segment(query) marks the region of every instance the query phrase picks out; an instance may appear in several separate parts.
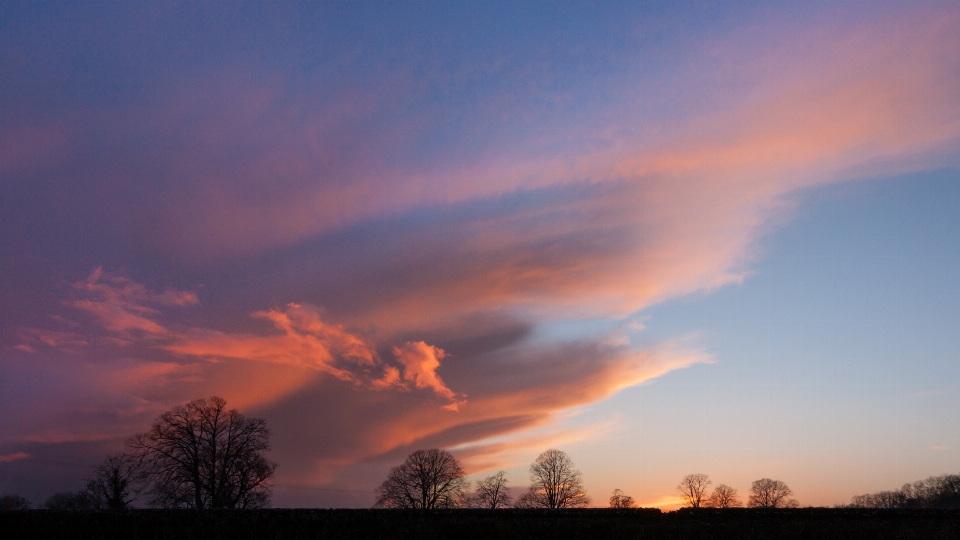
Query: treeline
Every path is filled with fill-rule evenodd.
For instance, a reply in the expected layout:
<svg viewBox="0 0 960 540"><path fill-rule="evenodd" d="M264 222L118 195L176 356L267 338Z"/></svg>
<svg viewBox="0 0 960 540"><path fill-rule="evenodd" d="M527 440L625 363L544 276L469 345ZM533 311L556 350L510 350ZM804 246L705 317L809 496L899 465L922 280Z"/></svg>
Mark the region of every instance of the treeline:
<svg viewBox="0 0 960 540"><path fill-rule="evenodd" d="M504 470L478 481L475 491L471 491L462 466L451 453L441 449L415 450L402 464L391 469L386 480L377 489L375 508L420 509L445 509L468 508L494 509L513 508L583 508L592 502L583 487L582 476L566 453L553 448L541 454L529 468L530 486L516 501L510 496ZM677 487L687 507L735 508L743 506L736 489L721 483L708 495L707 491L712 482L707 475L698 473L685 476ZM794 493L783 481L765 478L752 482L747 506L753 508L796 508L800 504L790 496ZM634 498L615 488L607 504L612 508L637 508Z"/></svg>
<svg viewBox="0 0 960 540"><path fill-rule="evenodd" d="M509 493L505 472L501 471L479 481L476 490L472 492L462 465L450 452L438 449L416 450L400 465L391 469L386 480L377 488L376 508L414 509L444 509L467 508L501 509L506 508L579 508L589 505L591 500L583 488L582 476L566 453L553 449L543 452L530 467L531 484L526 492L515 500ZM632 498L620 494L618 501L632 503Z"/></svg>
<svg viewBox="0 0 960 540"><path fill-rule="evenodd" d="M677 488L681 495L685 506L692 508L734 508L743 506L736 489L725 484L718 484L708 497L707 492L708 487L712 482L707 475L700 473L687 475L683 478ZM791 498L793 492L784 481L764 478L752 482L747 506L753 508L794 508L799 507L798 500Z"/></svg>
<svg viewBox="0 0 960 540"><path fill-rule="evenodd" d="M263 419L245 417L235 409L227 409L225 400L216 396L208 400L201 399L176 407L158 417L149 430L128 439L126 452L110 456L93 470L83 491L55 493L41 507L54 510L125 510L139 499L156 508L187 509L250 509L270 507L271 479L277 466L263 455L269 447L269 432ZM413 451L403 463L391 469L386 480L376 489L376 508L438 509L443 508L584 508L593 502L584 489L582 475L565 452L551 448L539 455L529 469L530 485L514 500L503 470L483 479L472 489L461 464L448 450L430 449ZM839 507L866 508L960 508L960 475L943 475L905 485L898 490L854 496L851 503ZM677 487L686 507L734 508L744 506L735 488L720 483L708 494L711 481L706 474L687 474ZM764 478L752 482L746 506L756 508L795 508L799 506L786 482ZM33 506L19 495L0 496L0 510L24 510ZM634 498L616 489L608 500L610 508L636 508Z"/></svg>
<svg viewBox="0 0 960 540"><path fill-rule="evenodd" d="M960 475L949 474L940 476L929 477L927 479L905 484L898 490L880 492L854 496L847 507L858 508L885 508L889 509L904 508L960 508Z"/></svg>

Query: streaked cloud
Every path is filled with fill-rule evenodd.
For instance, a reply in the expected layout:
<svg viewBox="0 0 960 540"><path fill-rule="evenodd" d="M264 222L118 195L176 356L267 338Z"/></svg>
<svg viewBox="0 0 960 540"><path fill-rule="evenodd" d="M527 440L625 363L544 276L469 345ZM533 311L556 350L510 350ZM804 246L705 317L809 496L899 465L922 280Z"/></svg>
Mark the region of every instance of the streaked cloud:
<svg viewBox="0 0 960 540"><path fill-rule="evenodd" d="M135 331L147 336L162 337L168 335L168 330L149 318L159 312L154 306L183 306L194 305L199 302L195 294L191 292L169 290L162 293L156 293L126 277L113 274L105 274L98 266L85 281L74 283L74 288L82 297L73 301L69 305L95 315L107 330L126 336Z"/></svg>
<svg viewBox="0 0 960 540"><path fill-rule="evenodd" d="M28 459L31 457L30 454L21 451L8 454L0 455L0 463L4 463Z"/></svg>

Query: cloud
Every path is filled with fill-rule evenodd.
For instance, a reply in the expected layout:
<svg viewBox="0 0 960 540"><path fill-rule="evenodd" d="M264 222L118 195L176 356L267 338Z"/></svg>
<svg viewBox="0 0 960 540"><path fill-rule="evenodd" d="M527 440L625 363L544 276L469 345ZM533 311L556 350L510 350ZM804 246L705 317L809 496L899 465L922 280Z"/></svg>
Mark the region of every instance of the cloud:
<svg viewBox="0 0 960 540"><path fill-rule="evenodd" d="M960 131L960 82L954 76L956 39L949 30L957 12L923 10L898 17L877 16L840 30L828 22L779 29L780 37L741 29L725 42L704 44L722 63L695 56L677 64L675 75L709 106L686 104L686 95L661 88L637 67L629 81L652 94L676 95L671 105L687 112L668 118L636 101L632 92L610 102L595 122L573 114L541 119L545 128L508 147L492 144L480 152L448 147L413 154L419 127L429 134L432 125L419 115L390 114L407 106L403 97L382 96L365 89L355 96L331 91L329 102L273 76L258 82L228 71L190 78L146 124L144 137L184 133L165 182L198 179L188 196L171 195L160 212L169 255L190 260L256 260L256 255L288 257L288 266L251 267L248 280L280 267L268 301L295 299L325 306L336 320L390 332L417 332L448 319L488 311L518 311L521 319L626 315L667 299L740 281L748 274L758 238L786 219L797 191L812 186L951 163ZM422 117L438 114L426 105ZM249 149L239 161L237 148Z"/></svg>
<svg viewBox="0 0 960 540"><path fill-rule="evenodd" d="M23 328L18 331L18 336L21 343L15 346L18 350L31 353L36 352L36 347L43 346L50 347L69 352L75 352L79 348L89 345L89 341L84 335L74 332L59 331L34 328Z"/></svg>
<svg viewBox="0 0 960 540"><path fill-rule="evenodd" d="M956 11L911 16L910 25L892 20L868 20L852 29L791 28L758 54L755 40L770 36L747 36L734 45L724 43L723 57L742 59L732 65L704 66L703 58L677 69L682 77L695 78L704 71L721 80L709 110L697 108L652 136L645 126L649 111L630 101L612 101L600 125L575 117L544 120L552 129L559 122L567 129L536 132L519 146L452 160L446 152L421 156L422 162L413 164L401 157L415 141L376 133L357 133L351 128L404 104L363 94L354 102L339 97L333 101L349 114L304 102L306 120L291 127L277 124L275 105L304 97L257 89L257 113L242 114L236 137L256 137L246 142L260 149L245 170L230 173L243 179L234 185L217 184L216 199L206 196L180 225L186 234L180 248L229 252L291 244L371 220L522 192L535 193L583 182L625 182L634 187L623 192L635 213L617 215L627 227L656 227L655 234L681 235L688 241L706 225L718 226L727 241L714 250L716 262L701 270L708 286L729 281L727 265L743 253L744 241L781 203L780 198L799 188L881 171L889 173L891 164L909 169L914 159L947 154L960 135L956 99L959 81L949 75L957 42L947 21L956 21ZM245 192L265 178L279 178L285 189L268 198L251 198ZM336 137L363 138L364 156L345 152ZM721 207L690 224L682 220L715 203ZM390 133L412 131L400 119L385 127ZM275 144L259 140L263 131L276 135ZM215 80L203 85L207 92L221 84ZM652 84L638 75L634 84L645 86ZM302 140L324 141L306 149ZM228 143L215 139L198 145L219 145ZM603 144L582 145L586 138Z"/></svg>
<svg viewBox="0 0 960 540"><path fill-rule="evenodd" d="M81 297L70 302L69 305L95 315L106 329L124 336L130 336L135 333L143 336L164 337L170 334L168 330L149 317L160 314L154 306L169 306L182 307L200 303L194 292L168 290L162 293L156 293L127 277L118 274L104 273L101 267L97 267L86 280L74 284L74 289Z"/></svg>
<svg viewBox="0 0 960 540"><path fill-rule="evenodd" d="M291 303L284 310L276 309L254 312L252 316L269 322L282 333L269 335L230 333L200 328L190 328L162 348L179 355L214 358L231 358L284 364L326 372L344 380L357 380L355 375L347 366L373 366L378 363L376 350L363 339L345 330L342 326L328 324L322 321L316 309Z"/></svg>
<svg viewBox="0 0 960 540"><path fill-rule="evenodd" d="M0 455L0 463L6 463L31 458L30 454L21 451L13 453Z"/></svg>
<svg viewBox="0 0 960 540"><path fill-rule="evenodd" d="M446 355L443 350L421 341L416 342L408 342L401 347L394 346L393 353L399 363L403 365L403 380L412 384L417 388L424 388L433 390L438 395L454 400L455 394L447 387L436 373L441 361ZM457 410L458 403L452 403L449 407L453 410ZM388 375L393 378L393 374Z"/></svg>
<svg viewBox="0 0 960 540"><path fill-rule="evenodd" d="M72 307L89 295L101 303L111 302L158 326L159 331L141 332L145 325L117 324L117 317L94 317L103 332L126 336L122 344L99 338L70 353L51 340L48 351L68 353L61 360L46 354L46 386L72 388L59 395L58 401L85 403L72 411L75 427L69 428L39 408L30 415L15 415L19 423L2 426L4 433L21 441L48 444L103 440L132 434L142 422L170 406L202 395L223 394L232 405L267 416L277 436L276 452L284 461L288 482L327 482L351 467L377 470L384 461L417 446L460 446L474 469L519 458L523 450L564 436L541 430L556 422L557 413L594 402L672 370L711 360L708 355L679 341L637 352L623 338L572 342L550 347L527 341L522 328L498 326L496 320L478 321L442 331L455 353L422 340L406 340L382 353L374 340L323 319L319 309L298 304L251 313L253 319L270 325L260 333L232 332L195 327L174 331L156 322L168 316L164 310L176 310L195 302L164 300L184 297L173 290L161 296L130 280L102 271L73 289ZM27 380L26 364L9 363L11 380ZM131 350L157 358L111 359L118 350ZM306 446L315 449L308 457L301 452ZM91 331L82 325L72 330L82 333ZM337 433L337 438L323 438L325 433Z"/></svg>
<svg viewBox="0 0 960 540"><path fill-rule="evenodd" d="M190 371L191 377L202 381L216 369L209 364L224 360L286 365L301 371L320 372L373 389L425 389L450 402L445 407L455 411L461 401L443 382L436 372L446 352L422 341L411 342L392 348L395 366L383 359L372 341L346 329L341 325L327 323L322 319L318 308L291 303L285 307L252 312L252 318L268 322L276 332L265 334L227 332L198 327L189 327L182 331L171 330L157 321L162 317L160 307L176 308L200 304L194 293L172 290L156 293L128 278L97 268L86 280L72 285L76 298L67 304L95 315L95 327L85 329L94 332L95 340L82 340L80 332L62 332L39 329L23 329L20 333L22 342L17 349L34 354L36 343L68 353L93 341L102 346L128 346L136 344L195 360L189 363L151 361L136 365L134 379L157 379L174 374L182 375ZM119 383L132 374L127 370L114 370L104 376ZM299 377L304 385L313 378L308 372ZM280 385L290 392L298 385L287 382ZM277 396L270 392L257 392L262 397ZM290 373L281 370L279 377L285 380ZM98 330L105 330L108 335L98 335Z"/></svg>
<svg viewBox="0 0 960 540"><path fill-rule="evenodd" d="M276 436L275 454L285 465L278 481L286 485L306 485L350 488L381 480L383 472L414 449L432 447L455 448L473 473L523 462L530 452L548 445L592 436L613 426L591 426L573 429L563 421L563 412L597 402L629 386L642 383L667 372L711 360L703 352L688 348L687 343L666 344L647 353L636 354L624 347L595 342L577 342L546 349L526 343L468 353L465 349L447 362L444 378L449 387L470 396L455 415L423 405L422 399L407 393L359 392L341 382L329 380L307 387L260 410L268 418ZM317 499L315 504L328 504L334 499ZM310 431L300 427L309 421ZM308 455L301 448L312 448Z"/></svg>

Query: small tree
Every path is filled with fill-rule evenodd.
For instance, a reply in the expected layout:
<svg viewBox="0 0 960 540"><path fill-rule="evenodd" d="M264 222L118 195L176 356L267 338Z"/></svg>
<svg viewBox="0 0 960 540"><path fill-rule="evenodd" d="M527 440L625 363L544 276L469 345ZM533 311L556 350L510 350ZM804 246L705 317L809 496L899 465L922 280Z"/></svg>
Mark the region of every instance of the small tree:
<svg viewBox="0 0 960 540"><path fill-rule="evenodd" d="M134 458L127 454L117 454L109 457L100 465L95 470L87 485L87 491L93 499L96 507L100 509L115 510L126 510L137 495L135 484L136 472Z"/></svg>
<svg viewBox="0 0 960 540"><path fill-rule="evenodd" d="M84 490L79 492L59 492L52 495L45 501L43 507L50 510L65 511L84 511L96 509L96 505L92 496Z"/></svg>
<svg viewBox="0 0 960 540"><path fill-rule="evenodd" d="M459 508L465 506L466 493L469 483L464 479L465 473L458 460L445 450L432 449L414 451L404 463L391 469L387 479L377 489L377 500L374 506L382 508L412 508L416 509Z"/></svg>
<svg viewBox="0 0 960 540"><path fill-rule="evenodd" d="M507 491L506 486L507 482L504 471L499 471L494 475L490 476L482 480L478 481L477 489L471 501L473 506L477 508L494 509L508 508L512 500Z"/></svg>
<svg viewBox="0 0 960 540"><path fill-rule="evenodd" d="M756 508L785 508L798 506L797 500L788 498L793 494L791 489L782 481L765 478L753 482L749 498L748 506Z"/></svg>
<svg viewBox="0 0 960 540"><path fill-rule="evenodd" d="M584 491L581 472L575 469L572 461L566 453L555 449L550 449L541 454L530 467L531 488L518 501L518 507L539 508L566 508L587 506L591 501Z"/></svg>
<svg viewBox="0 0 960 540"><path fill-rule="evenodd" d="M9 511L26 510L30 509L31 505L30 501L19 495L13 494L7 495L0 496L0 511Z"/></svg>
<svg viewBox="0 0 960 540"><path fill-rule="evenodd" d="M681 481L677 488L680 492L686 505L695 508L703 506L706 500L705 493L711 482L706 474L687 474Z"/></svg>
<svg viewBox="0 0 960 540"><path fill-rule="evenodd" d="M706 502L707 506L715 508L729 508L742 506L742 502L738 498L737 490L724 484L721 484L716 487L711 495Z"/></svg>
<svg viewBox="0 0 960 540"><path fill-rule="evenodd" d="M615 489L609 500L609 506L612 508L632 508L636 507L634 500L631 496L626 495L619 489Z"/></svg>
<svg viewBox="0 0 960 540"><path fill-rule="evenodd" d="M131 448L140 481L145 485L154 505L169 508L217 509L259 508L269 505L270 481L276 466L262 455L269 447L269 434L265 420L245 417L235 409L227 410L225 399L214 397L209 400L201 399L176 407L160 416L149 430L132 438L127 444Z"/></svg>

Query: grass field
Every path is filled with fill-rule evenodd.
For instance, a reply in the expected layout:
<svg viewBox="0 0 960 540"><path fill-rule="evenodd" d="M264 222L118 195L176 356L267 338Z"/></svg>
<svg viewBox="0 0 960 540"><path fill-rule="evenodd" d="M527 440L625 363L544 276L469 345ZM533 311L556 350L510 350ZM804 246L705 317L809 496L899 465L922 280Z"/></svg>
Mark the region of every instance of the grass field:
<svg viewBox="0 0 960 540"><path fill-rule="evenodd" d="M656 509L510 510L436 510L430 511L343 509L328 510L286 509L238 511L137 510L119 513L101 512L64 512L33 510L0 513L0 528L4 538L43 539L53 538L92 539L112 538L162 540L258 538L263 539L348 539L374 538L471 540L496 538L557 540L611 538L685 539L838 538L848 539L889 538L916 539L960 538L960 510L882 510L813 508L780 510L737 509L722 510L706 509L662 513Z"/></svg>

